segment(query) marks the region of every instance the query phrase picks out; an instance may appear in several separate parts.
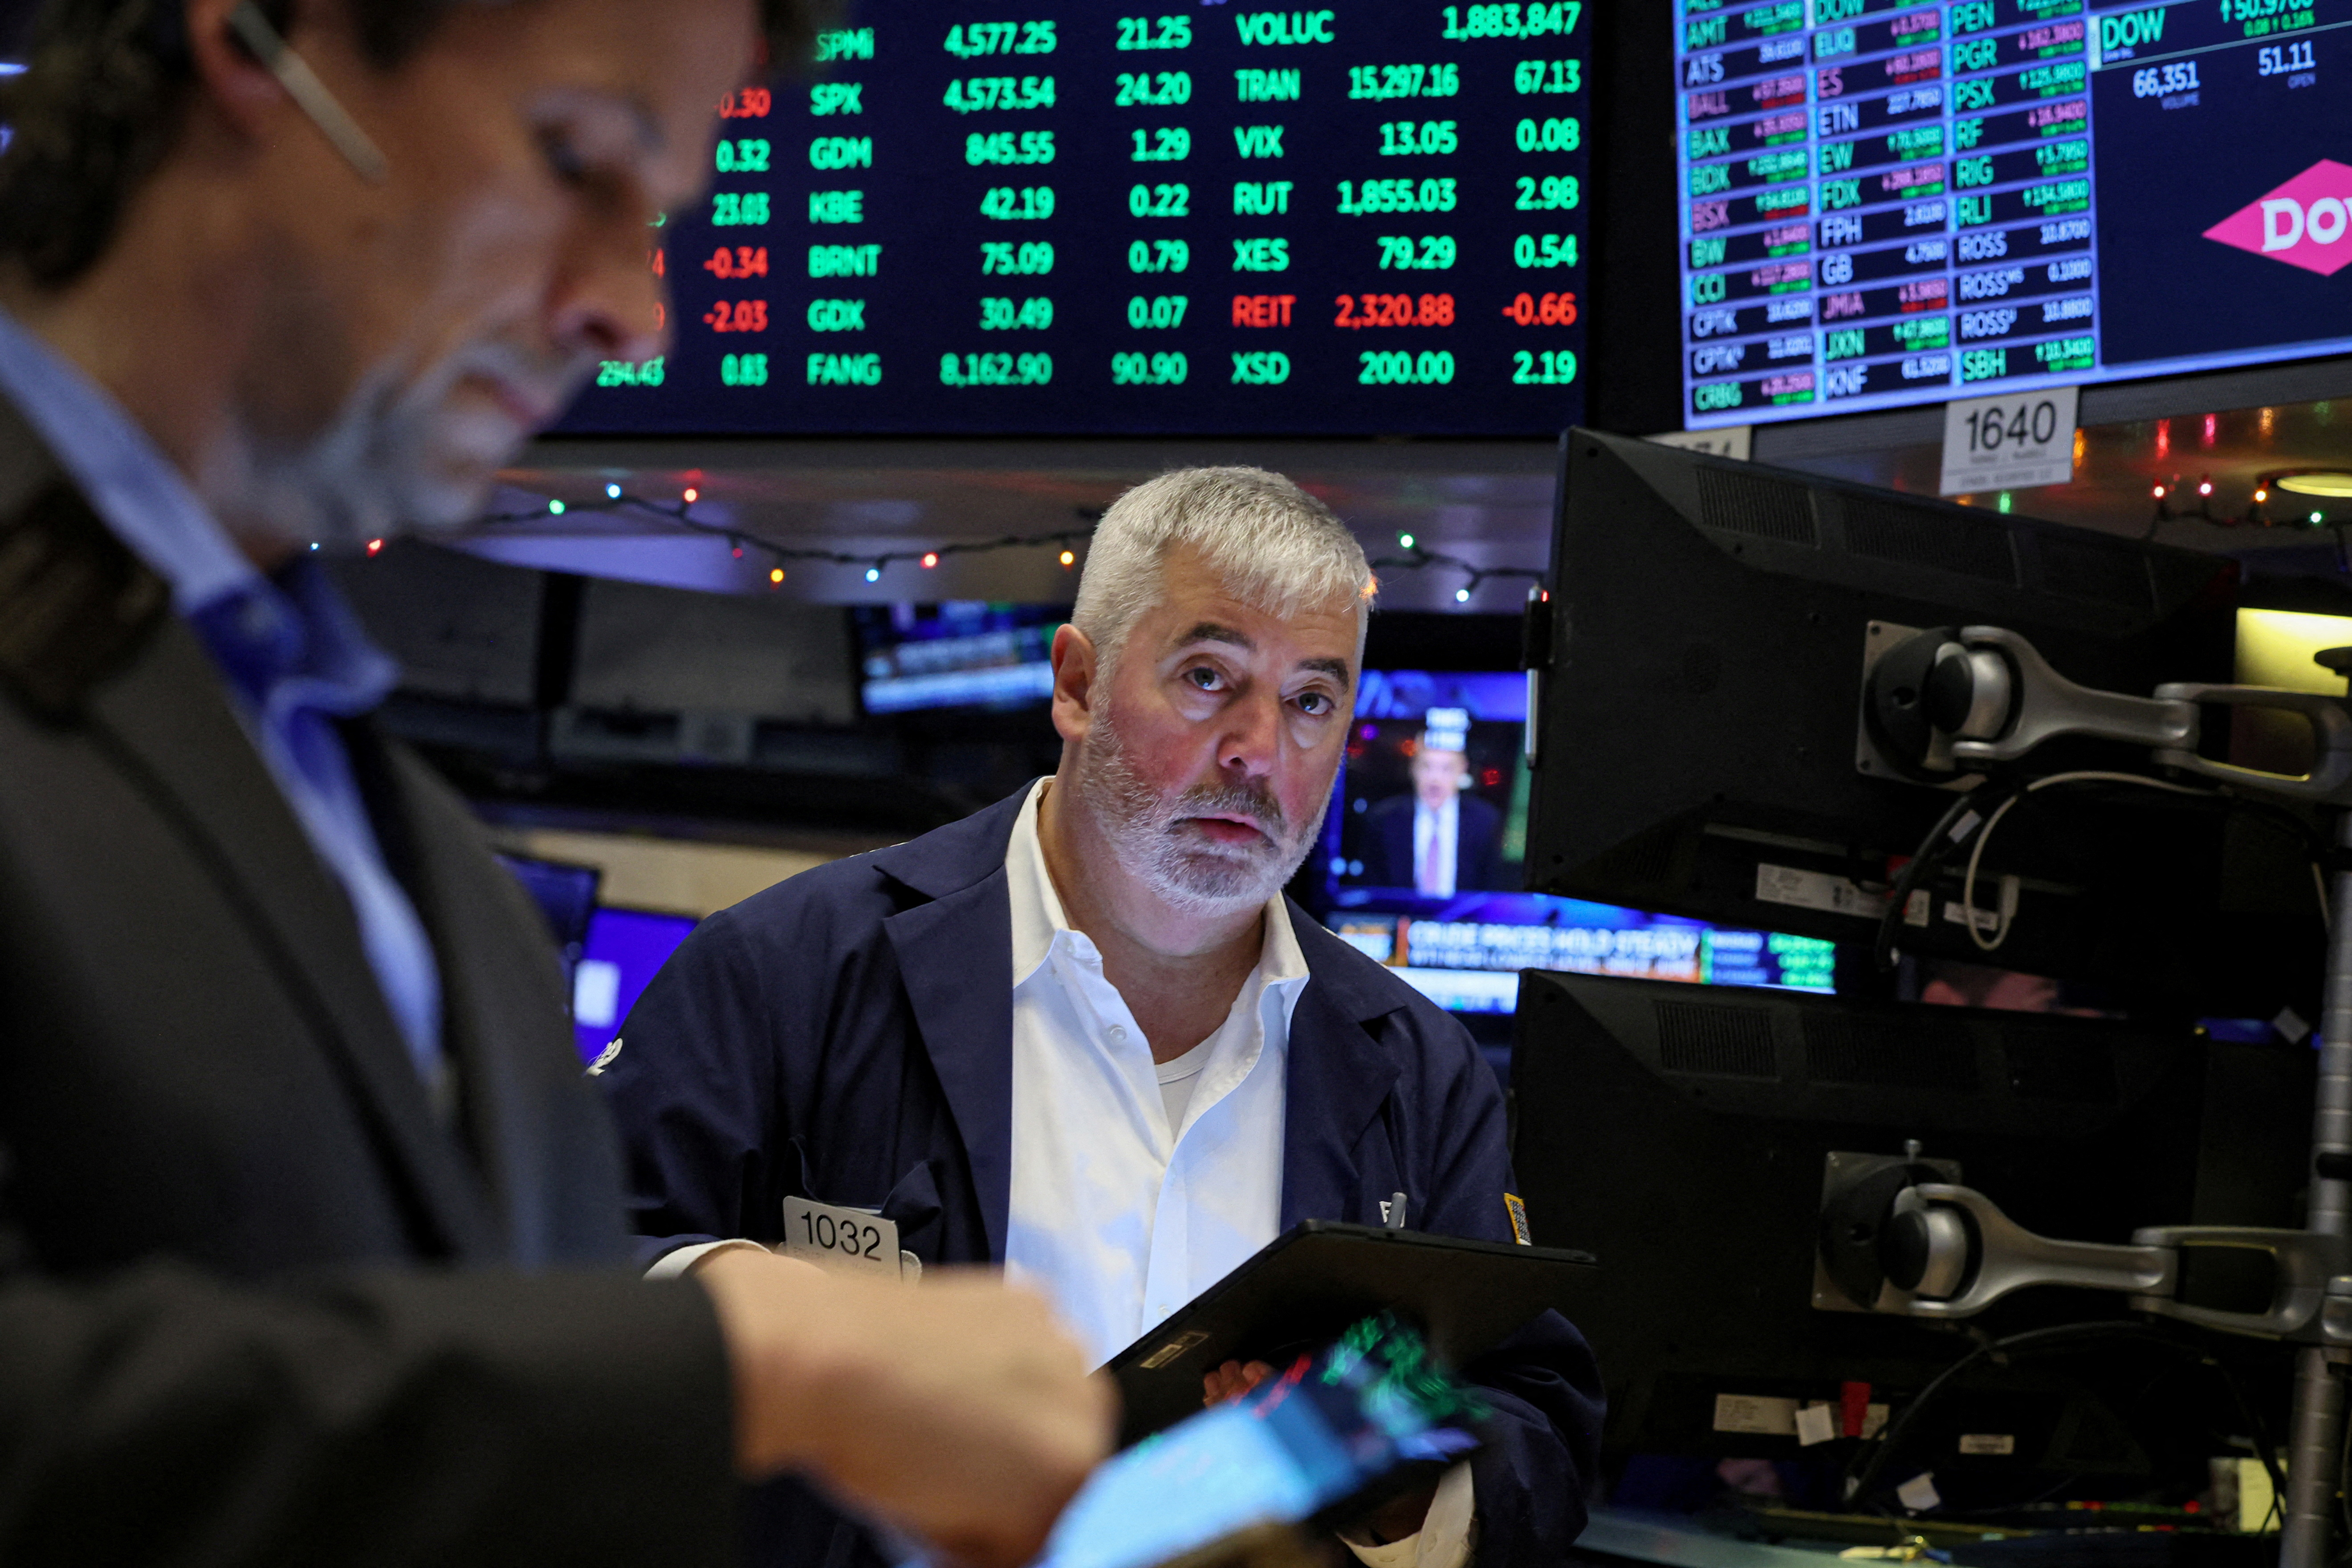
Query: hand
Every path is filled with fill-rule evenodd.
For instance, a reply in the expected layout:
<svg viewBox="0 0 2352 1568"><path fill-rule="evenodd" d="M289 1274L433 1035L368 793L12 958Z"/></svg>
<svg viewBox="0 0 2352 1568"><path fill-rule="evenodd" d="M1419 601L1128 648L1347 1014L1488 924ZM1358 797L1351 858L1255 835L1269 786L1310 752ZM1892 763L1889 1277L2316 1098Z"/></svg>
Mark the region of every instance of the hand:
<svg viewBox="0 0 2352 1568"><path fill-rule="evenodd" d="M1255 1360L1245 1364L1230 1360L1203 1375L1204 1407L1237 1400L1273 1374L1275 1369L1268 1363Z"/></svg>
<svg viewBox="0 0 2352 1568"><path fill-rule="evenodd" d="M1043 1299L975 1270L928 1273L920 1288L826 1273L748 1248L712 1254L692 1273L716 1304L735 1376L738 1468L754 1479L789 1468L805 1471L854 1506L924 1541L967 1568L1015 1568L1035 1556L1063 1506L1110 1447L1117 1402L1108 1380L1088 1375L1084 1352L1058 1328Z"/></svg>

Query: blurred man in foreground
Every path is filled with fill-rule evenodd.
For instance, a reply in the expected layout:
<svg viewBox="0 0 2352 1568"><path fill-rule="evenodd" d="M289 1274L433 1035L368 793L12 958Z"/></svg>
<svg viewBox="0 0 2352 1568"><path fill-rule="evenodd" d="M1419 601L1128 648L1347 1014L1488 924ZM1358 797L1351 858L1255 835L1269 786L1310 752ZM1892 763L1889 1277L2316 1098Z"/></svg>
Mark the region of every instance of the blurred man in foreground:
<svg viewBox="0 0 2352 1568"><path fill-rule="evenodd" d="M1036 1299L952 1279L905 1293L747 1251L694 1281L643 1282L628 1267L615 1161L604 1114L581 1079L543 929L478 846L462 805L366 718L393 679L327 587L309 552L470 517L516 445L561 409L598 361L660 352L646 225L698 193L711 166L712 104L750 71L757 45L806 50L791 0L55 0L0 109L15 137L0 162L0 1561L682 1564L726 1561L734 1531L733 1479L795 1470L975 1566L1022 1563L1108 1440L1108 1403Z"/></svg>
<svg viewBox="0 0 2352 1568"><path fill-rule="evenodd" d="M1500 1089L1460 1023L1316 922L1280 891L1316 841L1348 735L1373 584L1363 552L1338 518L1283 477L1253 468L1165 474L1118 499L1097 530L1071 622L1055 634L1053 720L1065 742L1058 773L961 824L793 879L705 921L677 951L627 1017L604 1075L629 1148L642 1229L686 1251L776 1239L786 1199L877 1212L926 1263L996 1261L1048 1293L1097 1362L1108 1360L1302 1218L1323 1218L1509 1242L1517 1235ZM1578 1531L1600 1425L1598 1373L1581 1337L1549 1311L1470 1371L1499 1414L1493 1444L1435 1489L1391 1506L1352 1546L1374 1568L1462 1568L1474 1548L1483 1568L1533 1568L1559 1561ZM845 1526L798 1497L771 1495L763 1563L852 1563ZM1266 1369L1228 1365L1207 1393L1234 1394Z"/></svg>

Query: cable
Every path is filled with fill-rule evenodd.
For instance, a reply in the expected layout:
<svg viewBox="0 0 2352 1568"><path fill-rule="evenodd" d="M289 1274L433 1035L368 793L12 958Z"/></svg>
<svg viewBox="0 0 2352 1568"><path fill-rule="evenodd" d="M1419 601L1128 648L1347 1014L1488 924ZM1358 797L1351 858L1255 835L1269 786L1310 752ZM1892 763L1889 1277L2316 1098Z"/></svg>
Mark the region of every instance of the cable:
<svg viewBox="0 0 2352 1568"><path fill-rule="evenodd" d="M2174 794L2204 798L2215 797L2219 792L2191 787L2138 774L2109 771L2087 770L2053 774L2034 781L1998 806L1979 831L1970 850L1962 889L1961 910L1963 922L1973 944L1985 953L1999 951L2010 931L2014 910L2004 910L1997 914L1995 934L1989 941L1979 930L1973 894L1984 849L2002 818L2021 800L2043 789L2064 784L2099 782L2137 785Z"/></svg>
<svg viewBox="0 0 2352 1568"><path fill-rule="evenodd" d="M1990 781L1958 797L1927 835L1899 873L1878 925L1873 953L1877 970L1891 973L1898 961L1897 942L1911 897L1920 887L1931 887L1953 850L1983 825L1969 820L1971 812L1982 817L2007 808L1993 803L2007 790L2012 800L2041 784L2019 788ZM2136 774L2124 776L2136 782L2184 794L2193 799L2220 805L2227 815L2241 815L2266 823L2295 842L2311 866L2323 926L2332 930L2332 910L2323 864L2330 850L2305 820L2291 811L2270 803L2241 797L2225 788L2212 791L2188 789ZM2042 783L2055 783L2066 778L2105 778L2106 774L2056 775Z"/></svg>
<svg viewBox="0 0 2352 1568"><path fill-rule="evenodd" d="M1454 593L1456 603L1466 603L1486 579L1522 577L1540 585L1549 574L1543 569L1509 566L1480 567L1463 558L1429 549L1412 542L1412 535L1402 535L1400 542L1412 552L1406 558L1386 557L1367 563L1374 572L1393 569L1422 571L1433 566L1460 571L1467 575L1467 583Z"/></svg>
<svg viewBox="0 0 2352 1568"><path fill-rule="evenodd" d="M2137 1320L2108 1320L2031 1330L1982 1343L1933 1378L1887 1426L1875 1453L1857 1476L1852 1477L1846 1496L1851 1506L1865 1505L1878 1479L1926 1409L1957 1377L1981 1361L2088 1340L2124 1339L2177 1352L2213 1369L2222 1379L2249 1429L2273 1489L2273 1507L2283 1507L2284 1482L2273 1446L2235 1373L2206 1352Z"/></svg>
<svg viewBox="0 0 2352 1568"><path fill-rule="evenodd" d="M1979 800L2003 786L1986 783L1958 795L1923 839L1898 876L1888 903L1881 918L1874 951L1875 964L1883 972L1894 969L1896 958L1895 941L1912 893L1932 872L1940 868L1945 856L1979 825L1966 820Z"/></svg>

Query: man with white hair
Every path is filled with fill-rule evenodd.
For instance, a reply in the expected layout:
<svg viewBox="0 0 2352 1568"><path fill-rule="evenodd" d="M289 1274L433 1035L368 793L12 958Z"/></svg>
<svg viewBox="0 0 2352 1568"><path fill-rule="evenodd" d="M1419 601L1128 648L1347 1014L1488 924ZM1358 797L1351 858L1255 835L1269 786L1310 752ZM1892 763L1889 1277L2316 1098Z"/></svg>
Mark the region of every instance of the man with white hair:
<svg viewBox="0 0 2352 1568"><path fill-rule="evenodd" d="M1503 1098L1461 1025L1286 901L1280 891L1316 840L1346 743L1374 583L1360 546L1332 512L1279 475L1238 468L1175 471L1127 492L1102 519L1072 616L1054 641L1053 720L1065 742L1058 772L961 824L794 878L703 922L646 991L609 1051L604 1078L628 1145L639 1225L656 1270L725 1271L748 1244L781 1242L790 1199L877 1214L923 1263L993 1260L1046 1294L1098 1360L1108 1360L1298 1220L1313 1217L1512 1240ZM1565 1321L1548 1313L1473 1372L1500 1413L1498 1440L1437 1489L1391 1506L1351 1547L1378 1568L1499 1568L1559 1561L1582 1522L1581 1484L1598 1436L1599 1382L1587 1348ZM787 1483L766 1499L760 1561L871 1562L838 1516ZM1264 1371L1226 1364L1205 1393L1235 1393Z"/></svg>

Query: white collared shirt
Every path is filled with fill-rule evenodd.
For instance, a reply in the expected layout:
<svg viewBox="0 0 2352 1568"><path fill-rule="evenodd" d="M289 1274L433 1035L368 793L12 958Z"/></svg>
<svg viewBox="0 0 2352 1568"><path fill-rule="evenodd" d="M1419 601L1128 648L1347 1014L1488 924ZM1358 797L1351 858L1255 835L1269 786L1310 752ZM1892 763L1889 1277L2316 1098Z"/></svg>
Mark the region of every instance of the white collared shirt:
<svg viewBox="0 0 2352 1568"><path fill-rule="evenodd" d="M1425 896L1451 897L1455 891L1458 876L1457 847L1460 809L1459 795L1453 795L1441 807L1433 808L1416 796L1414 816L1412 875L1416 890ZM1423 879L1423 868L1428 862L1433 839L1436 850L1433 879Z"/></svg>
<svg viewBox="0 0 2352 1568"><path fill-rule="evenodd" d="M1071 928L1046 868L1037 833L1037 807L1049 781L1039 781L1024 804L1007 847L1013 993L1010 1210L1005 1258L1008 1275L1044 1291L1099 1364L1247 1259L1279 1233L1289 1021L1309 973L1279 895L1265 909L1260 961L1242 985L1223 1025L1197 1047L1168 1064L1154 1064L1148 1040L1118 991L1106 979L1093 939Z"/></svg>

